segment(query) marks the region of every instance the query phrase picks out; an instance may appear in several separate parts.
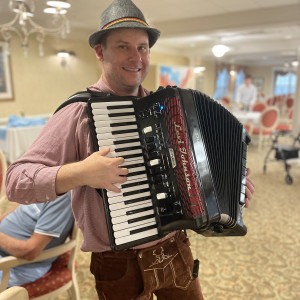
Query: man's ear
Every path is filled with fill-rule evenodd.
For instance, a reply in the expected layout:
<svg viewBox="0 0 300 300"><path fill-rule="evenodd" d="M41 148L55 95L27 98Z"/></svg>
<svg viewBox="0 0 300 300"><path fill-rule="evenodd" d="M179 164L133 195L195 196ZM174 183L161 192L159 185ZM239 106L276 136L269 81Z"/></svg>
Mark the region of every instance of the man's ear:
<svg viewBox="0 0 300 300"><path fill-rule="evenodd" d="M98 44L94 46L94 51L95 49L96 56L99 61L103 61L103 53L101 44Z"/></svg>

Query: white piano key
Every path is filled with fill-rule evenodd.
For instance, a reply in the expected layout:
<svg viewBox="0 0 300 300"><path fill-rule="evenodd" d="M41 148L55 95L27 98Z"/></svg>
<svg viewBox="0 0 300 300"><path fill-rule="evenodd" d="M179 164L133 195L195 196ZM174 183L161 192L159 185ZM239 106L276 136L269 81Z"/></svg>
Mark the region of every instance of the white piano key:
<svg viewBox="0 0 300 300"><path fill-rule="evenodd" d="M120 166L124 167L135 164L141 163L145 164L143 157L138 157L134 158L131 158L125 159L124 163Z"/></svg>
<svg viewBox="0 0 300 300"><path fill-rule="evenodd" d="M112 226L113 231L116 232L125 229L130 229L135 227L136 226L140 226L148 224L152 222L155 222L156 224L156 220L155 217L151 217L153 218L146 219L132 223L125 222L116 224Z"/></svg>
<svg viewBox="0 0 300 300"><path fill-rule="evenodd" d="M130 175L131 172L132 173L142 171L146 171L146 168L143 166L139 167L137 167L128 169Z"/></svg>
<svg viewBox="0 0 300 300"><path fill-rule="evenodd" d="M145 204L149 206L152 205L152 200L150 199L146 200L144 200L127 204L126 205L125 201L120 202L110 205L109 204L109 208L111 212L113 211L125 209L132 209L130 208L134 207L138 208L141 205Z"/></svg>
<svg viewBox="0 0 300 300"><path fill-rule="evenodd" d="M128 184L134 183L138 183L142 181L148 181L148 179L146 173L144 174L140 174L135 176L129 177L128 177L126 182L124 183L115 183L115 187L116 186L121 189L123 190L125 189L124 187Z"/></svg>
<svg viewBox="0 0 300 300"><path fill-rule="evenodd" d="M131 234L130 232L133 230L145 228L145 232L147 229L146 229L148 226L155 225L157 224L153 221L147 224L142 224L129 229L125 229L118 231L114 232L114 237L116 238L120 238L128 236L132 235Z"/></svg>
<svg viewBox="0 0 300 300"><path fill-rule="evenodd" d="M126 143L131 138L127 138L123 140L125 142L123 143L118 144L114 143L118 140L114 139L103 139L98 141L98 145L101 146L120 145L119 147L123 147L121 146L123 145L127 145L127 144L129 145L135 143L137 144L135 145L141 145L141 142L138 140L134 142L130 142ZM135 137L134 139L136 139ZM124 147L126 146L123 146Z"/></svg>
<svg viewBox="0 0 300 300"><path fill-rule="evenodd" d="M133 102L129 100L130 101L125 100L127 101L119 101L103 102L95 102L91 103L92 108L95 109L99 109L106 108L112 106L116 106L129 105L133 105Z"/></svg>
<svg viewBox="0 0 300 300"><path fill-rule="evenodd" d="M141 144L140 142L136 142L120 144L114 144L113 140L106 140L110 142L105 143L105 141L100 145L98 146L100 147L104 147L102 148L109 147L111 148L109 149L114 149L112 150L123 148L137 147L141 146Z"/></svg>
<svg viewBox="0 0 300 300"><path fill-rule="evenodd" d="M147 192L144 192L128 196L124 196L121 194L117 194L118 196L108 198L108 202L110 205L116 203L124 201L132 200L137 199L144 197L146 197L151 196L150 191L145 191Z"/></svg>
<svg viewBox="0 0 300 300"><path fill-rule="evenodd" d="M136 150L131 150L125 151L115 152L117 156L121 157L126 155L141 154L142 154L142 149L134 149Z"/></svg>
<svg viewBox="0 0 300 300"><path fill-rule="evenodd" d="M104 120L104 121L99 117L98 116L96 120L94 119L95 128L96 127L113 127L117 125L117 124L128 123L135 123L136 125L136 119L134 118L131 119L133 120L128 120L128 119L121 121L123 120L114 120L116 119L110 120ZM128 126L124 124L119 126Z"/></svg>
<svg viewBox="0 0 300 300"><path fill-rule="evenodd" d="M107 133L103 134L99 134L97 127L96 129L97 135L97 139L99 140L112 139L119 140L123 140L121 141L128 139L139 138L139 136L138 132L124 133L117 134Z"/></svg>
<svg viewBox="0 0 300 300"><path fill-rule="evenodd" d="M136 117L131 115L129 116L123 116L115 117L103 118L103 115L94 115L93 118L94 122L99 122L99 125L104 126L110 126L110 124L118 123L123 122L136 122Z"/></svg>
<svg viewBox="0 0 300 300"><path fill-rule="evenodd" d="M118 195L122 194L122 195L127 192L131 192L133 191L145 189L149 188L149 184L142 184L144 185L139 185L128 188L125 188L121 190L121 193L117 193L112 191L107 191L107 196L110 197L118 196Z"/></svg>
<svg viewBox="0 0 300 300"><path fill-rule="evenodd" d="M129 125L125 126L111 127L103 127L99 126L99 128L97 125L98 131L99 135L100 134L112 132L117 131L133 130L137 130L137 125Z"/></svg>
<svg viewBox="0 0 300 300"><path fill-rule="evenodd" d="M134 113L134 108L129 108L115 109L111 110L104 108L99 109L97 108L98 109L93 109L93 114L96 115L105 115L119 113Z"/></svg>
<svg viewBox="0 0 300 300"><path fill-rule="evenodd" d="M151 203L142 203L139 205L134 206L130 207L126 207L121 209L115 210L111 210L110 213L111 218L122 217L120 216L125 216L127 212L134 211L138 209L146 208L149 207L153 208L152 201L149 202ZM135 213L132 214L135 215ZM135 204L137 204L136 202Z"/></svg>
<svg viewBox="0 0 300 300"><path fill-rule="evenodd" d="M154 210L152 209L138 213L130 215L125 215L114 218L111 218L111 220L112 224L116 224L124 222L138 218L143 217L154 214Z"/></svg>
<svg viewBox="0 0 300 300"><path fill-rule="evenodd" d="M134 241L147 237L153 236L158 234L158 232L157 228L153 228L155 229L152 229L142 232L128 236L120 238L115 239L116 246L117 245L119 245Z"/></svg>

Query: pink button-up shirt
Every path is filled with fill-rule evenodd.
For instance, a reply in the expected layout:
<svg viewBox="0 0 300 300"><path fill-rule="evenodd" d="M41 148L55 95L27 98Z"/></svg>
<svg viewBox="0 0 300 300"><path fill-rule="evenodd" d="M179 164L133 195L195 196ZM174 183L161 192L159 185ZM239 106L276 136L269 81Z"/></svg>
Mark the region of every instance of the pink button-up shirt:
<svg viewBox="0 0 300 300"><path fill-rule="evenodd" d="M92 154L93 150L88 117L86 111L86 103L81 102L71 104L63 108L53 115L44 127L40 135L37 139L22 157L9 166L6 179L6 189L7 195L10 201L26 204L49 201L54 201L57 197L55 187L56 174L61 166L70 163L82 160ZM83 242L81 248L84 251L100 252L111 250L106 223L103 201L96 190L88 186L81 186L72 190L72 207L75 218L83 234ZM101 78L98 82L90 87L90 89L111 93L115 93L107 87ZM144 97L149 93L141 87L139 89L139 96ZM157 243L157 241L138 246L137 248L143 248Z"/></svg>

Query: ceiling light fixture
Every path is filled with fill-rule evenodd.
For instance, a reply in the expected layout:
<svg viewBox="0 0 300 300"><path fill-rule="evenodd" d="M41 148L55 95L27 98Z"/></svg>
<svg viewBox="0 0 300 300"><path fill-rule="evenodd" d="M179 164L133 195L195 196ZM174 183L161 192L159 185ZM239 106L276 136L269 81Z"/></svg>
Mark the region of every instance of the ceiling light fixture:
<svg viewBox="0 0 300 300"><path fill-rule="evenodd" d="M0 32L4 40L8 42L12 39L12 33L16 33L21 41L21 45L24 50L24 54L26 57L28 53L29 37L33 34L35 34L39 45L39 55L43 57L43 43L46 35L60 35L63 39L70 31L68 18L67 20L66 16L66 8L70 7L69 1L48 1L47 4L51 6L52 10L51 12L45 8L44 13L54 13L55 28L47 28L40 25L33 21L35 5L34 4L34 0L9 0L9 7L12 11L16 13L15 17L10 22L0 25Z"/></svg>
<svg viewBox="0 0 300 300"><path fill-rule="evenodd" d="M230 48L224 45L221 44L217 44L219 45L216 45L212 47L212 51L215 57L220 57L224 56L224 54L230 50Z"/></svg>

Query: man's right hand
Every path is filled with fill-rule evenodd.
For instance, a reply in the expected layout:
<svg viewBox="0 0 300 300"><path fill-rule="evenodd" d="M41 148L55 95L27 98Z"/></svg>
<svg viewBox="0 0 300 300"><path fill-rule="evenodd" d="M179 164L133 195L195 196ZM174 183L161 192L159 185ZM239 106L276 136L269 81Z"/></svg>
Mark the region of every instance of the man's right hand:
<svg viewBox="0 0 300 300"><path fill-rule="evenodd" d="M128 173L128 168L121 168L120 165L124 163L124 158L121 157L117 158L110 158L106 156L110 151L109 147L108 147L95 152L85 159L81 161L65 165L60 168L57 174L56 181L56 191L57 195L62 194L78 186L86 185L95 188L103 188L117 193L121 192L119 188L115 186L115 183L123 183L127 180L126 176Z"/></svg>

